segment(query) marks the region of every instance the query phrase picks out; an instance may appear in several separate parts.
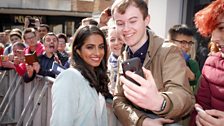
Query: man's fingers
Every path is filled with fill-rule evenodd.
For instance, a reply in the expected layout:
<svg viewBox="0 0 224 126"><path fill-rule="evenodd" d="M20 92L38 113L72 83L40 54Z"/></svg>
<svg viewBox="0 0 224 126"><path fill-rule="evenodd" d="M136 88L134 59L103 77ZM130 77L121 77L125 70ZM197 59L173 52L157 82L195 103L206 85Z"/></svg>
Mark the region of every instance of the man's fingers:
<svg viewBox="0 0 224 126"><path fill-rule="evenodd" d="M146 79L149 80L153 78L151 71L143 67L142 68Z"/></svg>
<svg viewBox="0 0 224 126"><path fill-rule="evenodd" d="M159 118L159 119L162 123L163 124L167 124L175 122L174 121L174 120L162 118Z"/></svg>
<svg viewBox="0 0 224 126"><path fill-rule="evenodd" d="M140 89L140 87L136 84L132 82L123 76L121 76L120 79L122 83L124 83L125 86L131 90L139 91Z"/></svg>
<svg viewBox="0 0 224 126"><path fill-rule="evenodd" d="M218 111L213 109L211 110L206 110L207 113L212 116L220 118L224 118L224 112Z"/></svg>
<svg viewBox="0 0 224 126"><path fill-rule="evenodd" d="M142 85L146 84L144 83L145 79L139 75L134 73L130 71L126 71L125 74L137 82L138 84Z"/></svg>

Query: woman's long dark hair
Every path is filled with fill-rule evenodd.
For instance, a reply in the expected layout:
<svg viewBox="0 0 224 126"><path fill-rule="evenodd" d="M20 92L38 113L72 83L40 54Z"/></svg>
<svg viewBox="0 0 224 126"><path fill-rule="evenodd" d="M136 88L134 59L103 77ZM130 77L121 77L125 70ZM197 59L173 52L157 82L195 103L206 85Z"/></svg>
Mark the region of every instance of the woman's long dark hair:
<svg viewBox="0 0 224 126"><path fill-rule="evenodd" d="M91 87L94 87L99 94L100 91L102 95L107 96L109 93L108 89L108 85L109 79L106 72L107 72L107 45L105 37L103 33L98 27L89 25L90 26L80 26L77 30L74 36L74 39L72 44L72 48L71 65L73 67L80 71L83 76L89 81ZM93 69L81 58L77 52L78 49L79 51L84 44L84 41L91 35L95 34L102 36L104 43L104 56L99 66Z"/></svg>

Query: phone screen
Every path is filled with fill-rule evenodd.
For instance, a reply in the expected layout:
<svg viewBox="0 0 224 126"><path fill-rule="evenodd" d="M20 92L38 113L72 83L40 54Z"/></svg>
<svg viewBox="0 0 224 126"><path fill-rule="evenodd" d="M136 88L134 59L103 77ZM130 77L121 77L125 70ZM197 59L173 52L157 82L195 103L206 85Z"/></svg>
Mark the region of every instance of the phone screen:
<svg viewBox="0 0 224 126"><path fill-rule="evenodd" d="M111 9L109 8L108 7L107 12L108 16L111 16Z"/></svg>
<svg viewBox="0 0 224 126"><path fill-rule="evenodd" d="M125 72L128 71L134 72L134 73L139 75L144 78L144 73L143 73L141 60L137 57L133 58L127 60L122 63L123 72L125 77L136 84L140 85L136 82L136 81L129 77L125 75Z"/></svg>

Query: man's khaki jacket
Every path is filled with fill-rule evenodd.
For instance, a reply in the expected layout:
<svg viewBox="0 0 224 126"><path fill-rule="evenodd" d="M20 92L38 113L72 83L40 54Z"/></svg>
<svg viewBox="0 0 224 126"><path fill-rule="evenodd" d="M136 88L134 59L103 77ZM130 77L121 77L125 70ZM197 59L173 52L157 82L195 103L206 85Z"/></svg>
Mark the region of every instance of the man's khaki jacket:
<svg viewBox="0 0 224 126"><path fill-rule="evenodd" d="M186 64L179 48L172 43L166 42L161 38L155 35L152 31L148 31L149 39L149 46L143 66L151 71L158 89L166 99L168 104L169 108L165 108L164 111L158 112L152 111L156 114L162 117L174 119L179 119L184 116L188 114L192 109L195 103L195 99L191 89L189 83L188 79L186 75ZM141 111L134 106L124 95L122 85L119 78L123 73L121 65L121 62L129 58L129 57L125 49L118 61L119 65L118 66L118 73L117 80L114 97L113 102L113 106L115 114L124 126L141 126L143 121L147 116L145 115L145 111Z"/></svg>

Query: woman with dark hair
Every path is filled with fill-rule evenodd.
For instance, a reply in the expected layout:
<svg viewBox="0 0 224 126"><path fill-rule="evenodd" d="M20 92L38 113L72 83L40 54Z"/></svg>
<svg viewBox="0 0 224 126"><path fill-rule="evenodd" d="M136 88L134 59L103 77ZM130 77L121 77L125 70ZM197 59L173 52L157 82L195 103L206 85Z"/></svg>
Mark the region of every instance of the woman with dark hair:
<svg viewBox="0 0 224 126"><path fill-rule="evenodd" d="M106 72L107 72L106 58L107 54L107 47L106 40L103 33L98 27L94 26L82 26L75 32L74 39L72 45L72 55L71 59L70 68L62 72L56 79L53 85L52 90L52 109L51 126L63 126L61 125L70 126L107 126L107 113L106 109L105 98L109 93L107 85L108 85L109 79Z"/></svg>

